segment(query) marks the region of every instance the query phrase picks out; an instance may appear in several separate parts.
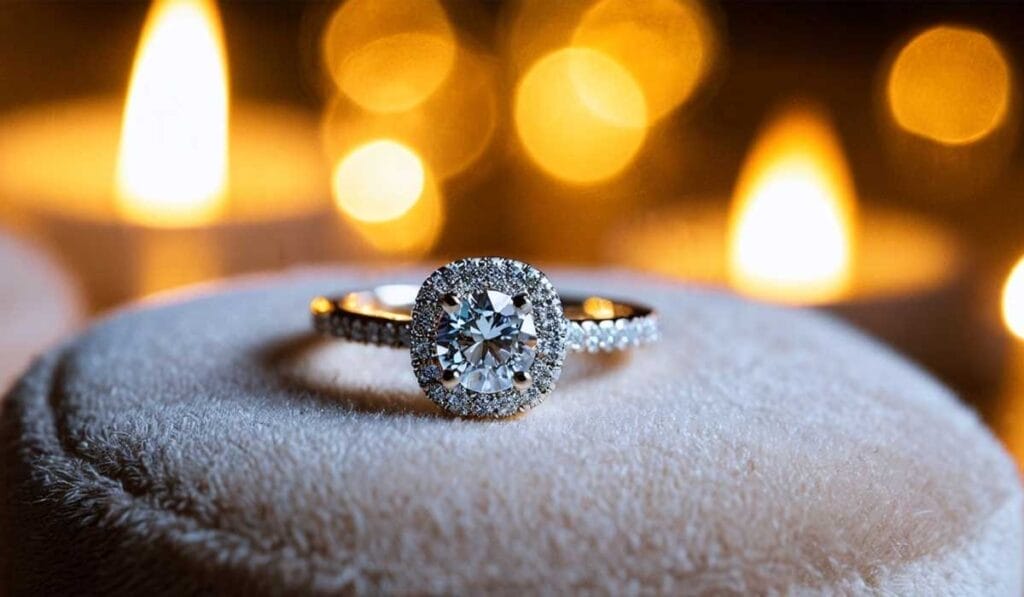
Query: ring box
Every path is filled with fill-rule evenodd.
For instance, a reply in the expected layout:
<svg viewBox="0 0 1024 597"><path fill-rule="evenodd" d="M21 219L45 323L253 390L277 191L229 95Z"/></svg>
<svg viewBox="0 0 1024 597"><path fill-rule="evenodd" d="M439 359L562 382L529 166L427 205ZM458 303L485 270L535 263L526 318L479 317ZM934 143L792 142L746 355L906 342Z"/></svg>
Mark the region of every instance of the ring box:
<svg viewBox="0 0 1024 597"><path fill-rule="evenodd" d="M1019 595L1021 590L1022 495L1015 466L980 421L940 384L883 346L818 313L756 305L727 295L620 272L548 271L556 288L637 297L659 310L662 341L627 355L572 355L553 396L525 415L497 421L448 417L421 394L404 351L317 338L311 329L307 304L315 295L397 281L418 282L429 269L395 272L343 269L307 271L205 288L202 294L121 311L39 360L8 396L0 429L3 439L2 567L11 593L490 593L838 593Z"/></svg>

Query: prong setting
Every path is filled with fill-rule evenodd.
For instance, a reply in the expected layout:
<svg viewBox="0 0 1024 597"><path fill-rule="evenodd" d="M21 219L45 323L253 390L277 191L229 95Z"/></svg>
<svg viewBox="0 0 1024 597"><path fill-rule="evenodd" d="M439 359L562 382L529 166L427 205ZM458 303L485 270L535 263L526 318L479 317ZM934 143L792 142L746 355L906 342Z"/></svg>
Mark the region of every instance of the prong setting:
<svg viewBox="0 0 1024 597"><path fill-rule="evenodd" d="M450 292L444 294L441 298L440 302L443 310L450 314L457 311L461 303L460 298L455 294Z"/></svg>
<svg viewBox="0 0 1024 597"><path fill-rule="evenodd" d="M461 376L458 371L452 369L442 370L440 378L441 385L448 390L453 390L459 385Z"/></svg>
<svg viewBox="0 0 1024 597"><path fill-rule="evenodd" d="M533 384L533 379L529 372L525 371L518 371L513 374L513 384L516 390L521 392L530 388Z"/></svg>
<svg viewBox="0 0 1024 597"><path fill-rule="evenodd" d="M532 302L530 301L529 296L525 293L519 293L512 297L513 306L514 306L520 314L528 314L532 312L533 308Z"/></svg>

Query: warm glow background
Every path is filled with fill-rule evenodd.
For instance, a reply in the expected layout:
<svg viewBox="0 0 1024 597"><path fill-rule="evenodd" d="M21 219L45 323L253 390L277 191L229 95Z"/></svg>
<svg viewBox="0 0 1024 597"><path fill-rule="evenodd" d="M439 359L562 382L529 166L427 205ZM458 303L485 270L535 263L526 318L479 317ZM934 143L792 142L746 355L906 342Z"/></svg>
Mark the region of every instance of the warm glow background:
<svg viewBox="0 0 1024 597"><path fill-rule="evenodd" d="M103 219L109 208L103 199L65 200L64 196L110 196L122 221L173 228L329 209L341 226L330 259L401 259L498 252L530 259L599 263L615 259L608 247L625 223L707 200L734 211L740 203L770 214L743 221L766 234L749 234L733 253L789 266L802 260L784 256L814 242L822 287L812 291L799 272L785 273L803 288L794 296L751 290L751 274L729 274L730 283L753 295L799 303L827 301L848 291L842 261L855 258L855 222L846 199L800 202L841 179L857 201L907 208L956 227L996 269L1019 249L1024 227L1014 210L1024 195L1017 141L1019 64L1024 42L1013 27L1020 14L1014 6L920 6L898 11L882 6L802 5L785 10L737 2L596 0L471 2L372 0L337 2L249 3L167 0L156 4L0 5L0 107L12 114L47 101L55 107L15 123L0 138L0 191L11 197L35 196L45 209ZM740 199L742 183L789 166L751 163L773 118L796 97L822 106L832 140L818 145L810 133L810 161L826 165L801 177L782 177ZM293 125L276 118L277 107L294 108L319 121L319 143L284 138ZM100 97L125 102L117 132L93 118ZM306 152L318 154L324 163L296 172L261 165ZM417 231L420 242L397 242L387 224ZM158 29L147 20L160 11L179 15ZM119 156L120 164L107 180L94 175ZM261 159L251 159L252 136L260 137ZM781 220L786 226L752 226L766 217ZM52 177L42 154L67 175ZM193 16L212 12L219 18L203 23ZM681 245L701 234L679 232ZM842 158L830 157L830 145L841 147ZM290 185L316 178L296 193ZM366 153L367 147L404 148ZM53 132L28 140L39 128Z"/></svg>

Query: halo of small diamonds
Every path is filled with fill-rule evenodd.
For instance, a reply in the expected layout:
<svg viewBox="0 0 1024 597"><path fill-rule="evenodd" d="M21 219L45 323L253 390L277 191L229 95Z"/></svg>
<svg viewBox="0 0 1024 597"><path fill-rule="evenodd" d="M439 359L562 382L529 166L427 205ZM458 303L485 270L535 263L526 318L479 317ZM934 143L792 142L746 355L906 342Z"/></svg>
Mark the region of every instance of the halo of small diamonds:
<svg viewBox="0 0 1024 597"><path fill-rule="evenodd" d="M568 326L559 296L546 276L530 265L511 259L492 257L464 259L450 263L433 272L422 285L414 304L410 334L412 364L419 384L429 398L445 410L460 416L505 417L528 409L540 403L554 388L561 371L566 351ZM536 337L535 355L525 375L520 374L516 384L509 388L487 393L476 392L445 377L437 352L438 324L445 313L444 304L446 296L463 297L491 290L512 297L524 295L528 298Z"/></svg>

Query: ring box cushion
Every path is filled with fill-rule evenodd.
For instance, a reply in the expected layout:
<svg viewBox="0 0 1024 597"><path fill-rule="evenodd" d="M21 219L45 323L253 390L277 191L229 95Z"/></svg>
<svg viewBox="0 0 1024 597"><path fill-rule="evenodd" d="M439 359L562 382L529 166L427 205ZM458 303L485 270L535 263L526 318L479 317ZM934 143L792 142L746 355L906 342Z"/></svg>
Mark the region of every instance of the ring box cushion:
<svg viewBox="0 0 1024 597"><path fill-rule="evenodd" d="M421 394L404 352L311 337L306 305L311 296L389 281L417 281L429 271L314 270L207 288L201 296L135 307L110 317L38 361L7 398L3 416L3 577L10 591L29 593L519 593L756 593L787 592L1020 595L1022 551L1021 493L1015 467L984 426L941 385L881 345L820 314L756 305L727 295L619 272L548 271L556 286L643 300L661 310L663 341L625 357L571 355L559 386L546 402L522 416L500 421L447 417Z"/></svg>

